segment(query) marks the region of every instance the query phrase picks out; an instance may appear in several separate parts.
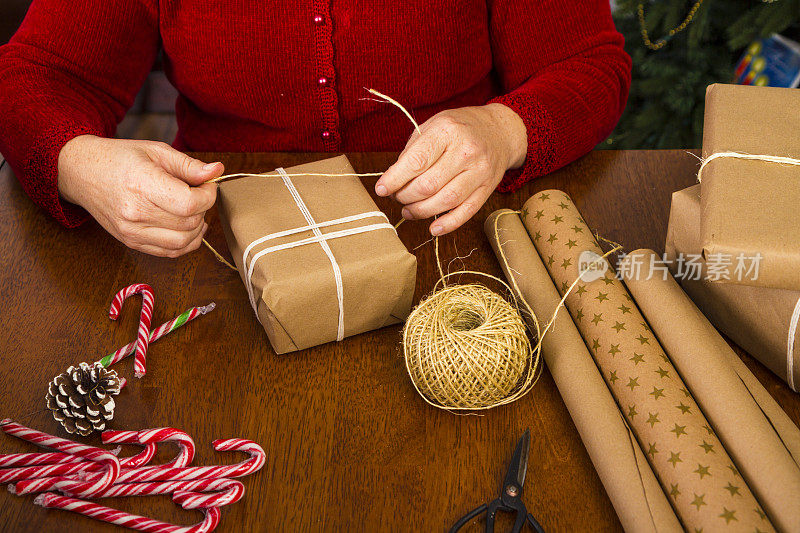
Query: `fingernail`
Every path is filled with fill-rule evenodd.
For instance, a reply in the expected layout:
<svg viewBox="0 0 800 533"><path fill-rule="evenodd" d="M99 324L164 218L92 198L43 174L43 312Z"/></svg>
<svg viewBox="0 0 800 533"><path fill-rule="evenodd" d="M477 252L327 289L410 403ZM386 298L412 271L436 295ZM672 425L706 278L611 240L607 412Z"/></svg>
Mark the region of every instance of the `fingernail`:
<svg viewBox="0 0 800 533"><path fill-rule="evenodd" d="M387 188L383 185L382 184L378 184L375 189L376 193L380 196L385 196L389 193L388 192Z"/></svg>
<svg viewBox="0 0 800 533"><path fill-rule="evenodd" d="M410 211L404 208L403 210L402 208L401 214L402 218L406 219L407 220L411 220L413 217Z"/></svg>
<svg viewBox="0 0 800 533"><path fill-rule="evenodd" d="M435 225L437 224L433 225L432 225L430 229L431 233L433 236L437 236L441 235L443 231L443 227L440 225Z"/></svg>
<svg viewBox="0 0 800 533"><path fill-rule="evenodd" d="M217 162L211 162L213 163L208 163L203 166L202 169L205 171L209 171L213 169L214 169L217 164Z"/></svg>

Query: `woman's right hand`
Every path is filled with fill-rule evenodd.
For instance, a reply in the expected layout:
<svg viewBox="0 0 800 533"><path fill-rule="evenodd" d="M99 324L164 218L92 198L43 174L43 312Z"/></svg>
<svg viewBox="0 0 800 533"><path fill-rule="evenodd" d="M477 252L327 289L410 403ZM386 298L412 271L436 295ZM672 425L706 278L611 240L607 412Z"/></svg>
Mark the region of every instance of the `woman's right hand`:
<svg viewBox="0 0 800 533"><path fill-rule="evenodd" d="M82 206L112 235L129 247L156 256L177 257L198 248L207 229L203 214L215 203L217 185L206 181L222 175L224 168L220 162L206 164L182 153L163 143L148 141L109 139L83 134L72 139L63 146L58 159L58 190L64 200Z"/></svg>

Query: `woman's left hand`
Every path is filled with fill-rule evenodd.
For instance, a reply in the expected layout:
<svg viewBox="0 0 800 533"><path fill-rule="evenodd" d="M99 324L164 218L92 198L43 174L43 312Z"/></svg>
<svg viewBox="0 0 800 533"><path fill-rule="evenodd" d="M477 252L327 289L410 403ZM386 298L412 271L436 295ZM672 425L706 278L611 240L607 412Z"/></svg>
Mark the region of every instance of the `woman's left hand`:
<svg viewBox="0 0 800 533"><path fill-rule="evenodd" d="M494 103L483 106L459 108L438 113L420 126L421 133L414 132L395 164L386 171L376 184L375 189L379 196L391 195L404 206L402 213L403 219L425 219L447 212L431 224L430 231L432 235L442 235L457 229L475 214L498 185L507 169L520 167L525 160L527 148L527 133L521 118L509 108L501 104Z"/></svg>

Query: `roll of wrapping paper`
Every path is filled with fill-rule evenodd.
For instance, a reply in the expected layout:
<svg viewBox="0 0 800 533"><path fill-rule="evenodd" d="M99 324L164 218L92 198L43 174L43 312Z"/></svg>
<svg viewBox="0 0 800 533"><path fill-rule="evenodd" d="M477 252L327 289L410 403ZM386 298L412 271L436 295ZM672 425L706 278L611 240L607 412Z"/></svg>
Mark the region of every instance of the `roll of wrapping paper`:
<svg viewBox="0 0 800 533"><path fill-rule="evenodd" d="M800 465L800 441L797 437L798 427L790 418L745 364L737 354L730 352L729 357L729 362L746 387L779 435L796 463Z"/></svg>
<svg viewBox="0 0 800 533"><path fill-rule="evenodd" d="M784 531L797 531L800 527L800 467L790 448L800 446L800 430L790 422L787 428L784 419L773 424L730 363L732 357L737 357L728 343L724 340L663 267L663 262L652 250L637 250L628 255L623 261L620 273L641 311L705 415L775 526ZM773 413L773 418L789 418L781 411L782 416Z"/></svg>
<svg viewBox="0 0 800 533"><path fill-rule="evenodd" d="M774 528L654 335L625 287L605 260L596 260L603 252L569 197L561 191L551 190L534 195L524 206L521 217L559 292L563 294L589 265L609 267L605 272L594 268L579 281L566 300L566 305L603 376L683 524L688 531L766 531Z"/></svg>
<svg viewBox="0 0 800 533"><path fill-rule="evenodd" d="M568 313L563 308L542 343L542 355L621 522L627 532L664 532L683 531L680 523L638 443L630 431L585 344ZM556 308L560 297L517 213L509 210L502 210L492 214L486 221L484 229L507 278L513 277L518 294L528 303L538 317L550 317Z"/></svg>

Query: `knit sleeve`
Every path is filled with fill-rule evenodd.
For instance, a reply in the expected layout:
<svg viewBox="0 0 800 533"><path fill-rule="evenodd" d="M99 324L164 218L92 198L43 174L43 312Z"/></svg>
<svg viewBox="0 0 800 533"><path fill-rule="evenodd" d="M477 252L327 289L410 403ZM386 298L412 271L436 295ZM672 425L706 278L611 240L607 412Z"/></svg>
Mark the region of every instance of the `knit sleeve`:
<svg viewBox="0 0 800 533"><path fill-rule="evenodd" d="M508 172L498 188L503 191L514 190L530 179L549 173L571 162L586 153L608 136L619 119L627 100L630 78L631 61L623 49L624 39L614 28L608 0L583 0L579 2L565 2L554 0L494 0L490 5L490 27L495 71L505 94L490 101L507 105L523 119L528 135L527 157L522 168Z"/></svg>
<svg viewBox="0 0 800 533"><path fill-rule="evenodd" d="M131 105L154 60L158 45L158 14L155 0L34 0L20 28L9 43L0 48L0 148L26 192L33 200L63 224L70 227L79 225L88 215L80 208L59 198L57 186L57 168L58 154L65 143L78 135L113 136L118 123Z"/></svg>

